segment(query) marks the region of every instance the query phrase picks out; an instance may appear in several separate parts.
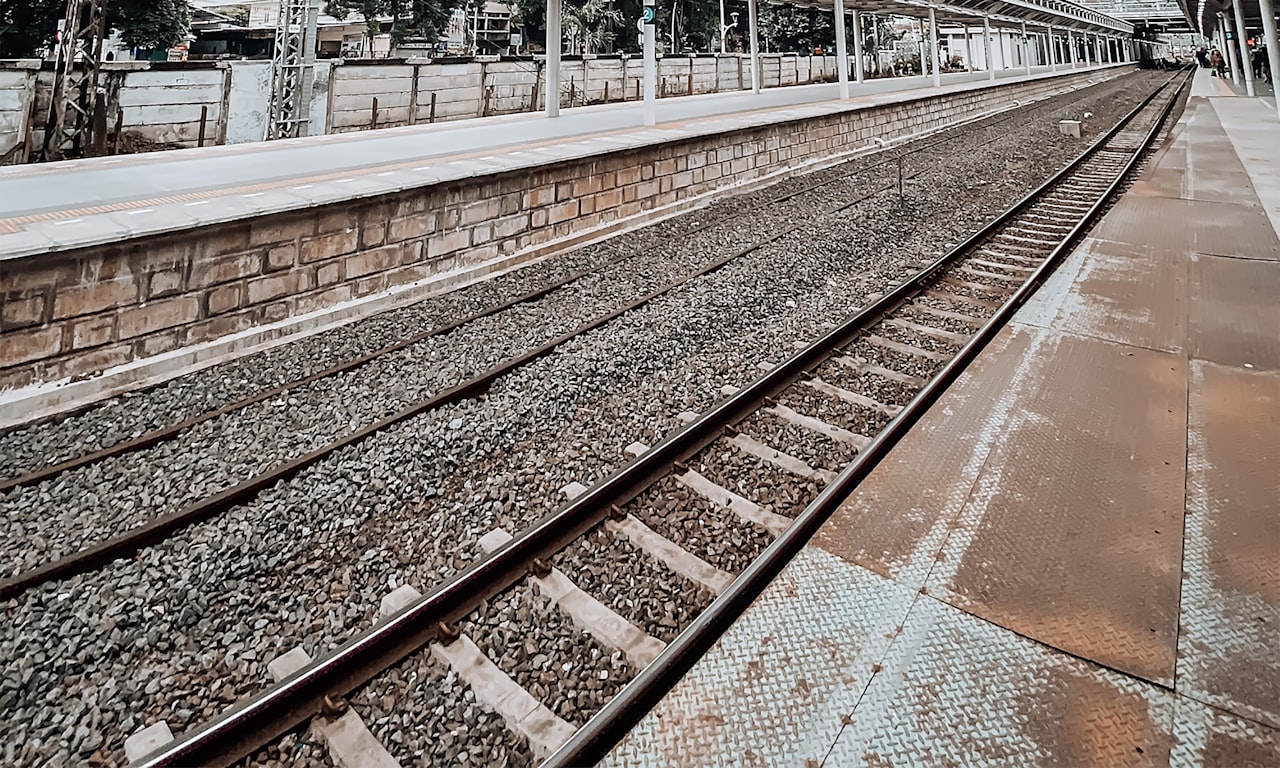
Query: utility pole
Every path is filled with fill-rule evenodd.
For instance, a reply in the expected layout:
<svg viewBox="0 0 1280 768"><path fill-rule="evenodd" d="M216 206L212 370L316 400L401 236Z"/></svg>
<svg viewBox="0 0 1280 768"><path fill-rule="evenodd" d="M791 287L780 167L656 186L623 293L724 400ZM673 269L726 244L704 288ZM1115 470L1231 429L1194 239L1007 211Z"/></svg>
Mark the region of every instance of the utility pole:
<svg viewBox="0 0 1280 768"><path fill-rule="evenodd" d="M273 56L272 80L265 136L266 140L297 137L305 134L303 128L309 121L309 99L314 73L317 20L319 9L318 0L280 0Z"/></svg>
<svg viewBox="0 0 1280 768"><path fill-rule="evenodd" d="M65 13L58 35L55 75L41 153L42 160L53 161L69 157L101 154L105 151L106 129L106 115L99 84L103 42L106 36L106 0L68 0Z"/></svg>

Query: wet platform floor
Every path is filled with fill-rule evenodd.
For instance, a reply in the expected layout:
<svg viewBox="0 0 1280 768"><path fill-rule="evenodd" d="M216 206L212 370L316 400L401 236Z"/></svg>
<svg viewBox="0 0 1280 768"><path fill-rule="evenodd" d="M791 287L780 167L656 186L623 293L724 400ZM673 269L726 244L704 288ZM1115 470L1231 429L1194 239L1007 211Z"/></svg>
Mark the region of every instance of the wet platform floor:
<svg viewBox="0 0 1280 768"><path fill-rule="evenodd" d="M1265 144L1276 118L1261 101L1194 95L1172 136L1138 181L1075 252L718 643L611 754L606 764L775 766L1040 765L1280 766L1280 238L1280 150Z"/></svg>

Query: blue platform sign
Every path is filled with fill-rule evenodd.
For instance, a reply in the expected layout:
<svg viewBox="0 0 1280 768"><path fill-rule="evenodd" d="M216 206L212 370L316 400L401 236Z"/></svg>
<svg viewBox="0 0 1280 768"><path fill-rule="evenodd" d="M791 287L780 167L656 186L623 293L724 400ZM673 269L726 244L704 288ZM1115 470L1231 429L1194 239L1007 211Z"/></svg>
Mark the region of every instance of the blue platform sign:
<svg viewBox="0 0 1280 768"><path fill-rule="evenodd" d="M642 23L647 24L655 24L655 7L651 5L647 5L643 7Z"/></svg>

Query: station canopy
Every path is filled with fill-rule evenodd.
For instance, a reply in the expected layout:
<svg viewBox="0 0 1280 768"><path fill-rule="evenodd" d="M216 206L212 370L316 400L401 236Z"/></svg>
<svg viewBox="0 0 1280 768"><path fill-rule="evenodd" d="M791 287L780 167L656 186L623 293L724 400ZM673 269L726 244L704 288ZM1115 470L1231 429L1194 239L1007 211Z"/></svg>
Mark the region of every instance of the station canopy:
<svg viewBox="0 0 1280 768"><path fill-rule="evenodd" d="M1234 26L1234 12L1232 0L1177 0L1188 22L1204 36L1211 38L1219 27L1218 14L1223 13L1231 19L1230 26ZM1263 25L1260 0L1233 0L1239 2L1246 29L1257 30ZM1273 12L1277 3L1273 0Z"/></svg>
<svg viewBox="0 0 1280 768"><path fill-rule="evenodd" d="M963 26L980 23L983 17L989 17L993 26L1019 27L1024 23L1042 29L1051 26L1056 30L1093 34L1129 36L1133 30L1133 23L1101 12L1088 5L1067 0L946 0L942 3L928 0L845 0L845 10L876 14L921 17L933 10L939 22ZM785 4L801 7L810 7L830 11L834 11L834 0L788 0Z"/></svg>

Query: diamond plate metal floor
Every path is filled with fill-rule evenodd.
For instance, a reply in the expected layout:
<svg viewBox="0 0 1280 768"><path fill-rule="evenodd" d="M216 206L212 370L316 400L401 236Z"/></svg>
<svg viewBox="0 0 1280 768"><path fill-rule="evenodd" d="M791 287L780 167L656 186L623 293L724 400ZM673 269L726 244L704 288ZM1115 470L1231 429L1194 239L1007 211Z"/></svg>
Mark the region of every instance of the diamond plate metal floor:
<svg viewBox="0 0 1280 768"><path fill-rule="evenodd" d="M1268 215L1280 202L1280 151L1242 155L1235 137L1257 134L1232 122L1256 111L1194 95L1170 140L1129 194L851 497L704 659L608 756L605 765L894 766L1045 765L1280 766L1280 458L1280 241Z"/></svg>

